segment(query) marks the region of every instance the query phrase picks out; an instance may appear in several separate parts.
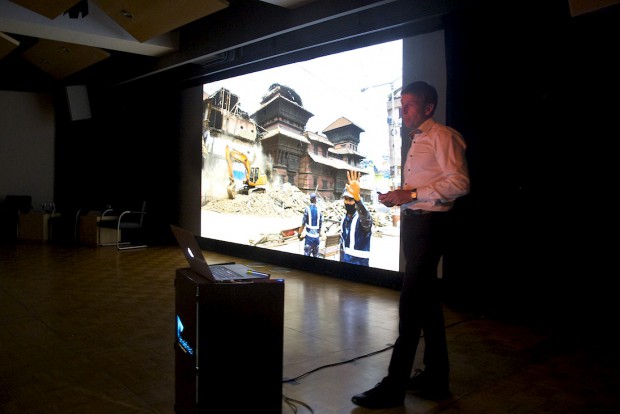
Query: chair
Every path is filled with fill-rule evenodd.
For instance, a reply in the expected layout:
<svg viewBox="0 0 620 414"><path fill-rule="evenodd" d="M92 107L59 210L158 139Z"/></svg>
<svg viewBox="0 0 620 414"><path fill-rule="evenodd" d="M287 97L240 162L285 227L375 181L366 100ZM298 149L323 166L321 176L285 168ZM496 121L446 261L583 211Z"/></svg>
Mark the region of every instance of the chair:
<svg viewBox="0 0 620 414"><path fill-rule="evenodd" d="M87 212L88 210L80 207L72 206L65 206L59 208L57 211L59 214L49 218L49 223L50 241L56 243L77 243L79 240L79 217Z"/></svg>
<svg viewBox="0 0 620 414"><path fill-rule="evenodd" d="M100 232L98 243L101 246L107 246L116 245L119 250L135 249L148 247L143 241L144 238L131 241L129 236L143 235L143 230L146 212L146 201L144 201L140 210L116 210L112 208L106 209L101 215L101 219L98 223L99 227L116 230L116 241L113 243L101 243Z"/></svg>

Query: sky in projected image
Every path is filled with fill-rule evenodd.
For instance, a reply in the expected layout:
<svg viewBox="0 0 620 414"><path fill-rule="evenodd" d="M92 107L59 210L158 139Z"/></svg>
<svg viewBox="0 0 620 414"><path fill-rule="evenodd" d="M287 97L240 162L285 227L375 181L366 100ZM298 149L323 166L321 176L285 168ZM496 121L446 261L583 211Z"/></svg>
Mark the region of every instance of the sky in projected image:
<svg viewBox="0 0 620 414"><path fill-rule="evenodd" d="M205 84L204 90L208 95L224 87L239 96L241 109L251 115L259 108L261 99L267 92L272 84L277 83L290 87L301 97L304 108L315 115L308 120L306 130L320 133L338 118L345 117L365 131L360 136L359 152L380 166L383 157L389 154L387 114L388 98L391 92L391 85L396 90L402 86L402 40L390 42L283 66L211 83Z"/></svg>

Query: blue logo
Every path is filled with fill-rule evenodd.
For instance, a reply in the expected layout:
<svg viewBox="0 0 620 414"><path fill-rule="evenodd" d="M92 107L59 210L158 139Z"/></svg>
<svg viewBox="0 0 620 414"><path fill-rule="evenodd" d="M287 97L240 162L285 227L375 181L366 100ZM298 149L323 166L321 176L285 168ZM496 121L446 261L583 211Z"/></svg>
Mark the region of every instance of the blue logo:
<svg viewBox="0 0 620 414"><path fill-rule="evenodd" d="M191 355L193 355L193 350L186 340L182 338L182 333L184 329L183 323L182 323L180 318L177 314L177 339L180 346L182 350L183 350Z"/></svg>

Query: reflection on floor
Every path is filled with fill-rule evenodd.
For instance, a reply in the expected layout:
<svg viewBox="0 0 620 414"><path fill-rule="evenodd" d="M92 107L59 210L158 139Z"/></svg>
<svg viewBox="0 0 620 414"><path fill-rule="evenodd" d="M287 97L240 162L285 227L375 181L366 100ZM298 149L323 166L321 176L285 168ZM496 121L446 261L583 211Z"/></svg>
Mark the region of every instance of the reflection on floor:
<svg viewBox="0 0 620 414"><path fill-rule="evenodd" d="M174 412L174 276L176 268L187 267L177 246L119 252L116 248L58 246L32 243L0 247L0 384L0 413L152 413L169 414ZM432 402L409 395L403 408L371 411L381 413L614 413L620 411L618 364L610 364L610 356L559 343L551 334L517 325L445 307L451 363L451 399ZM285 306L283 379L297 379L283 384L283 395L292 399L298 413L342 414L371 412L352 405L349 397L374 385L384 376L396 331L398 291L386 289L264 264L273 275L285 279ZM249 372L239 380L240 394L260 378L260 373ZM227 255L204 252L212 262L231 260ZM282 414L296 412L284 400Z"/></svg>

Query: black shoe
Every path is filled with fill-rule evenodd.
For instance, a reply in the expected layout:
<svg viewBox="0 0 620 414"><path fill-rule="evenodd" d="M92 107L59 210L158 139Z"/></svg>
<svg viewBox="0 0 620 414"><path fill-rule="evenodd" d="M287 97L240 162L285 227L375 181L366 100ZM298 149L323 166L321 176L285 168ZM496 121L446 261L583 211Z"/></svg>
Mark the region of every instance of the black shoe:
<svg viewBox="0 0 620 414"><path fill-rule="evenodd" d="M407 392L411 393L426 399L435 400L440 400L448 398L450 395L447 379L439 379L430 375L424 371L416 368L414 375L409 381L407 387Z"/></svg>
<svg viewBox="0 0 620 414"><path fill-rule="evenodd" d="M377 409L397 407L404 405L404 393L394 390L394 388L390 387L383 381L379 383L373 388L362 393L352 397L351 401L355 404L359 406L371 409Z"/></svg>

